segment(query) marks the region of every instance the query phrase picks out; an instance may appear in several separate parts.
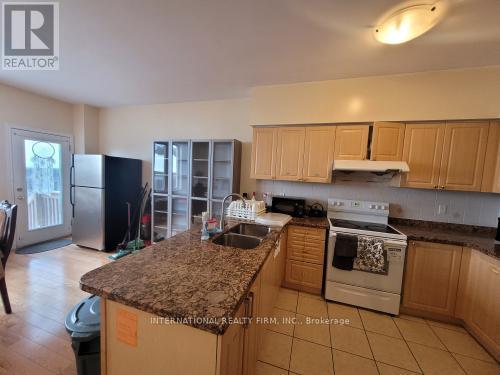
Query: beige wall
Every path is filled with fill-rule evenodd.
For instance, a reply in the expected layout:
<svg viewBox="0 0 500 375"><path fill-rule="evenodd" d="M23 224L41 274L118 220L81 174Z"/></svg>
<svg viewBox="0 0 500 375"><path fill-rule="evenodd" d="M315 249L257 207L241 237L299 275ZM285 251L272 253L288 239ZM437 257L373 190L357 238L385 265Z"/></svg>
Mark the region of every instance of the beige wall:
<svg viewBox="0 0 500 375"><path fill-rule="evenodd" d="M283 85L255 87L250 94L252 104L250 122L255 125L377 121L384 120L406 120L496 118L500 117L500 66L482 68L441 71L413 74L383 76Z"/></svg>
<svg viewBox="0 0 500 375"><path fill-rule="evenodd" d="M1 173L0 184L0 199L11 199L12 187L12 182L10 174L11 167L8 164L9 157L7 145L10 140L10 135L8 131L8 125L12 125L35 129L49 132L60 133L68 135L73 135L73 106L68 103L56 100L25 91L2 84L0 84L0 169Z"/></svg>
<svg viewBox="0 0 500 375"><path fill-rule="evenodd" d="M83 104L75 104L73 110L73 127L75 138L75 153L80 153L95 154L99 153L99 108Z"/></svg>
<svg viewBox="0 0 500 375"><path fill-rule="evenodd" d="M252 133L249 123L249 99L240 99L236 100L227 100L203 102L194 102L101 109L99 119L99 130L100 152L111 155L143 159L143 181L151 181L151 168L152 144L154 140L181 139L238 139L243 143L241 191L252 192L255 188L255 181L249 178Z"/></svg>

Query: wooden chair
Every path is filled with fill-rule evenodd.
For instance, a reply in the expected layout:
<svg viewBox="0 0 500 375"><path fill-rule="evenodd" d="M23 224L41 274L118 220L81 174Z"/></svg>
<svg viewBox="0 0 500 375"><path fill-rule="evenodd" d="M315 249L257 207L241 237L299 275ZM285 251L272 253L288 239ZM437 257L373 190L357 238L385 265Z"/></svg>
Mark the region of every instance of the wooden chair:
<svg viewBox="0 0 500 375"><path fill-rule="evenodd" d="M6 265L13 243L15 234L17 214L17 206L11 204L7 201L2 201L0 204L0 210L4 211L6 215L6 224L4 233L0 233L0 245L1 259L2 266L5 272ZM6 314L10 314L12 312L7 290L5 276L0 278L0 292Z"/></svg>

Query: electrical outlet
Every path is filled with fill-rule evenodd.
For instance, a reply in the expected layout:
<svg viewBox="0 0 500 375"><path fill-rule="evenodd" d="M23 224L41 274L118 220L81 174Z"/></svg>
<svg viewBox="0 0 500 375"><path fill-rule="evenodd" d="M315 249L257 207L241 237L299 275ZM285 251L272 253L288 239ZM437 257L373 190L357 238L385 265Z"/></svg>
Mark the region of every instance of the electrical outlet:
<svg viewBox="0 0 500 375"><path fill-rule="evenodd" d="M438 215L445 215L447 210L447 206L443 204L439 204L441 205L438 205Z"/></svg>

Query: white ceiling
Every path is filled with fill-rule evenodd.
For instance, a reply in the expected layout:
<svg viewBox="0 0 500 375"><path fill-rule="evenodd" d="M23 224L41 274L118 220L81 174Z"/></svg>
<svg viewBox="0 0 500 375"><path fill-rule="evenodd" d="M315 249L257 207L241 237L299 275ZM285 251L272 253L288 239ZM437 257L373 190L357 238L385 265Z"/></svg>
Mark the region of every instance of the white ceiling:
<svg viewBox="0 0 500 375"><path fill-rule="evenodd" d="M468 67L500 64L500 0L452 0L450 12L441 24L423 36L403 45L391 46L377 43L372 36L372 27L387 10L397 5L399 1L388 0L60 0L60 71L52 72L0 71L0 81L9 84L68 101L103 106L113 106L246 97L251 86Z"/></svg>

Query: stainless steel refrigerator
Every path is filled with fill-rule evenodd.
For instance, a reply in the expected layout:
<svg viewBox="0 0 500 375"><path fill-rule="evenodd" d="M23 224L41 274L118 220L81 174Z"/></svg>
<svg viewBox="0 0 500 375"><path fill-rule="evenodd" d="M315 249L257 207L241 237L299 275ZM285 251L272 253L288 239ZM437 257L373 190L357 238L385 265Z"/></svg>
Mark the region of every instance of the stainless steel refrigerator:
<svg viewBox="0 0 500 375"><path fill-rule="evenodd" d="M127 230L128 224L127 216L129 202L132 214L137 206L142 182L142 164L141 160L100 155L74 154L71 170L71 189L70 196L73 209L72 234L74 244L99 250L115 250L117 245L122 241Z"/></svg>

